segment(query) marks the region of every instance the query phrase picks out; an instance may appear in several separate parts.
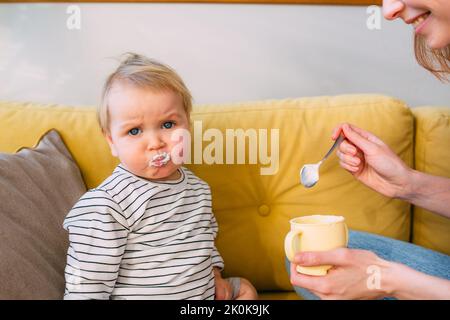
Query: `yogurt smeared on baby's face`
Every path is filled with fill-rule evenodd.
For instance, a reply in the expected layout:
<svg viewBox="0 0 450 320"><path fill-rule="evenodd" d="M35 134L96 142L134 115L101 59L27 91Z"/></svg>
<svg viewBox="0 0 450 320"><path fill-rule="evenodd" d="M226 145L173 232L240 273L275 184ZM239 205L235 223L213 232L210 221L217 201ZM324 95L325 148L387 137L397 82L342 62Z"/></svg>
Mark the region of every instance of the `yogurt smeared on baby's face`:
<svg viewBox="0 0 450 320"><path fill-rule="evenodd" d="M162 152L155 155L154 155L149 163L149 166L154 167L161 167L167 164L170 160L170 154L166 152Z"/></svg>

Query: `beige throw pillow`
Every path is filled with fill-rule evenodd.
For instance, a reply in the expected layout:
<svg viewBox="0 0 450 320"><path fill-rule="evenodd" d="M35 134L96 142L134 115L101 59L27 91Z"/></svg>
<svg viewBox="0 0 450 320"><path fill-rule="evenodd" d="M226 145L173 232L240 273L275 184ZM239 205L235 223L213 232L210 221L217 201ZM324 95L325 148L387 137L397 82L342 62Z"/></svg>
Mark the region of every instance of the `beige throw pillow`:
<svg viewBox="0 0 450 320"><path fill-rule="evenodd" d="M67 232L61 227L65 216L77 200L86 192L86 188L77 165L56 130L52 130L43 136L35 148L23 148L15 154L8 154L0 153L0 299L62 299L64 292L64 271L68 242Z"/></svg>

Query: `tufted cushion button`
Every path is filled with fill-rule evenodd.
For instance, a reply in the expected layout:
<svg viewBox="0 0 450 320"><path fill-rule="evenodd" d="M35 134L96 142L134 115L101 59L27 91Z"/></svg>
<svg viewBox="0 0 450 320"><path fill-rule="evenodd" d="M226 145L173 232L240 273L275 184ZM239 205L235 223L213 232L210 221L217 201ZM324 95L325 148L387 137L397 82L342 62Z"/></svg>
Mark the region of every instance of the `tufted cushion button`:
<svg viewBox="0 0 450 320"><path fill-rule="evenodd" d="M268 205L262 204L264 205L259 206L258 211L261 216L268 216L270 212L270 207Z"/></svg>

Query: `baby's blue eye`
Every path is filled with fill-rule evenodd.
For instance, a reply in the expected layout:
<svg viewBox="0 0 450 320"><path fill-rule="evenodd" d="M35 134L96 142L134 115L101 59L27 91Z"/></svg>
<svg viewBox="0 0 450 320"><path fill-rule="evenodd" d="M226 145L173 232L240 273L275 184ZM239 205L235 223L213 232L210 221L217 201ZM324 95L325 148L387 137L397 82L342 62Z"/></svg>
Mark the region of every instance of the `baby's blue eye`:
<svg viewBox="0 0 450 320"><path fill-rule="evenodd" d="M168 129L172 128L175 123L171 121L168 121L163 124L163 128Z"/></svg>
<svg viewBox="0 0 450 320"><path fill-rule="evenodd" d="M136 128L132 128L134 129L129 130L128 134L134 136L138 134L139 134L140 130L141 129Z"/></svg>

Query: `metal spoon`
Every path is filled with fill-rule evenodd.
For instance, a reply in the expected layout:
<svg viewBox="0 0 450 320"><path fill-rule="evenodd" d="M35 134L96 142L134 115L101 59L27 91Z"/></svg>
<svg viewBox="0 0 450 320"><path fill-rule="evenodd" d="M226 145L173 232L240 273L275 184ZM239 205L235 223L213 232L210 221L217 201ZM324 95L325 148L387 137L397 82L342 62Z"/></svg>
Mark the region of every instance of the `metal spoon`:
<svg viewBox="0 0 450 320"><path fill-rule="evenodd" d="M308 164L304 165L300 171L300 178L301 184L305 186L306 188L310 188L312 187L318 182L319 178L319 168L320 166L328 157L339 144L344 140L344 136L341 134L336 140L330 149L323 158L322 160L315 164Z"/></svg>

